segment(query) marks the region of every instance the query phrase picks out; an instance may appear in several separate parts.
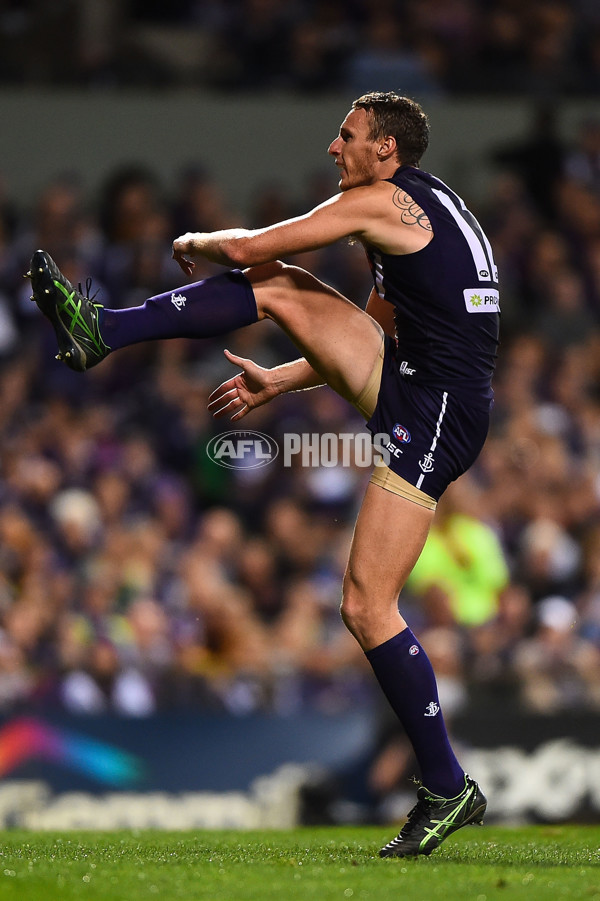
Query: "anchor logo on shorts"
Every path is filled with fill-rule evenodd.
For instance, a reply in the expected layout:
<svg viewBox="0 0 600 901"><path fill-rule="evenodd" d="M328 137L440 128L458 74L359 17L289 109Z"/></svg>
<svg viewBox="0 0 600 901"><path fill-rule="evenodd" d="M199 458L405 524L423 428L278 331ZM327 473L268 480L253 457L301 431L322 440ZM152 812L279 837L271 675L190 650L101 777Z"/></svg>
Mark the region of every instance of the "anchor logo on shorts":
<svg viewBox="0 0 600 901"><path fill-rule="evenodd" d="M433 456L431 452L425 454L423 460L419 461L419 466L424 473L432 472L434 468L434 460Z"/></svg>

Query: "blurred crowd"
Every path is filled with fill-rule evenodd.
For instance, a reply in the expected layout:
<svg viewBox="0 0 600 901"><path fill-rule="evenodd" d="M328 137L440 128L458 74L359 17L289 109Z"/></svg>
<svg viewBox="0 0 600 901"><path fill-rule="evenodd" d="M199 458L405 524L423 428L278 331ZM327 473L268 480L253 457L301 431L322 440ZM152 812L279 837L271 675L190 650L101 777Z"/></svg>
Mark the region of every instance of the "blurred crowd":
<svg viewBox="0 0 600 901"><path fill-rule="evenodd" d="M309 208L336 190L328 175L316 174L295 194L277 183L262 190L249 211L232 210L209 172L191 168L182 173L178 189L168 194L155 173L130 167L114 172L96 202L84 195L72 175L48 183L31 209L0 202L0 713L33 708L143 716L162 710L209 708L239 714L262 710L289 715L304 709L338 712L372 701L377 692L361 651L344 629L338 615L341 581L358 506L369 474L357 459L346 465L303 466L300 457L255 469L218 467L206 454L207 443L231 426L208 415L207 396L231 373L222 347L270 366L297 356L289 341L268 321L216 340L150 342L120 351L83 376L55 361L54 334L29 297L28 260L37 246L48 250L74 284L92 278L98 301L110 307L130 306L181 284L181 275L170 257L171 239L180 233L237 224L261 226ZM486 197L466 198L489 233L503 288L502 342L495 385L496 399L490 438L477 464L444 495L427 548L401 598L402 611L427 649L439 677L441 698L448 715L495 703L543 713L600 709L600 124L586 120L569 143L557 139L548 110L541 111L527 140L495 151L496 173ZM326 387L278 398L243 422L283 445L285 434L357 435L366 431L357 413ZM342 243L294 259L363 305L371 287L368 269L360 246ZM200 277L220 270L200 263Z"/></svg>
<svg viewBox="0 0 600 901"><path fill-rule="evenodd" d="M172 0L168 4L154 0L3 0L0 4L0 79L16 83L44 83L97 87L191 85L233 90L293 90L311 92L343 90L359 95L377 84L381 90L397 89L416 97L450 94L516 93L541 97L597 93L600 88L600 8L595 0L406 0L224 0Z"/></svg>

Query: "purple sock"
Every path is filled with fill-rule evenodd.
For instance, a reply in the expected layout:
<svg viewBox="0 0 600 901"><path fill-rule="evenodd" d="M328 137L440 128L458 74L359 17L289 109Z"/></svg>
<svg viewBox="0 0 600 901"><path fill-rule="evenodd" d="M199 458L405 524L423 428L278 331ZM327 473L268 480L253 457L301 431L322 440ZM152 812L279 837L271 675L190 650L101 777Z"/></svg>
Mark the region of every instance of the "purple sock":
<svg viewBox="0 0 600 901"><path fill-rule="evenodd" d="M391 706L398 717L413 747L421 772L422 781L428 790L443 797L452 798L464 789L464 773L451 748L439 703L436 680L432 666L425 652L410 629L406 628L397 635L365 653Z"/></svg>
<svg viewBox="0 0 600 901"><path fill-rule="evenodd" d="M258 321L257 307L251 284L240 270L232 270L151 298L141 306L119 310L102 309L99 325L102 337L107 346L112 350L148 340L180 337L203 338L214 337Z"/></svg>

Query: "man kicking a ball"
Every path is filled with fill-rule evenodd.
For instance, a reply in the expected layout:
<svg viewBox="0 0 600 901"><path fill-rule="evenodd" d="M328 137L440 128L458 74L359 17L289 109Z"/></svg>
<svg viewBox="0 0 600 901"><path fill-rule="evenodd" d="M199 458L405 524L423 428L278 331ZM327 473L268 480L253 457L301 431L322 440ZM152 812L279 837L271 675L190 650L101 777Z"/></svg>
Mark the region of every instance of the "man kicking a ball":
<svg viewBox="0 0 600 901"><path fill-rule="evenodd" d="M236 229L184 235L173 242L173 256L190 279L197 255L232 268L228 272L177 289L178 304L170 292L150 298L140 307L112 311L82 295L66 280L46 252L34 252L30 273L35 301L56 330L60 358L74 370L86 371L117 349L141 341L174 337L213 337L267 318L277 323L301 351L302 358L270 370L229 354L228 358L242 370L212 393L209 409L237 421L279 394L327 384L359 409L372 433L389 435L392 449L388 466L375 468L358 516L343 585L342 618L363 649L386 696L412 744L422 774L417 801L399 835L381 849L381 857L428 855L450 834L468 823L482 823L487 801L476 782L465 773L449 744L433 671L426 654L399 611L398 596L426 541L438 499L450 482L465 472L479 455L488 430L499 323L498 278L489 241L461 199L439 179L418 168L429 138L428 120L418 103L394 93L372 93L356 99L328 150L340 172L339 193L302 216L256 230ZM365 312L303 269L279 263L280 258L325 246L350 235L364 245L375 283Z"/></svg>

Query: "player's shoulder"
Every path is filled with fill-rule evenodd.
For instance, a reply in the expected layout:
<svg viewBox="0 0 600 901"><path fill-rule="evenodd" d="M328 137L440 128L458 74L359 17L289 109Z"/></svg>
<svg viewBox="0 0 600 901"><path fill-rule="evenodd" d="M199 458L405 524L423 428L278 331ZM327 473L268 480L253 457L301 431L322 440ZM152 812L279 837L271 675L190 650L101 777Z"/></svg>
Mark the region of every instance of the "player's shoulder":
<svg viewBox="0 0 600 901"><path fill-rule="evenodd" d="M350 188L341 195L346 203L350 204L363 205L367 207L372 205L377 206L383 200L393 197L394 193L398 190L397 186L390 181L381 179L376 181L371 184L358 186Z"/></svg>
<svg viewBox="0 0 600 901"><path fill-rule="evenodd" d="M332 197L318 208L316 211L329 209L335 215L342 215L347 221L351 222L353 232L361 232L384 213L386 205L385 198L393 196L394 190L392 185L377 182L372 184L356 186L345 190Z"/></svg>

